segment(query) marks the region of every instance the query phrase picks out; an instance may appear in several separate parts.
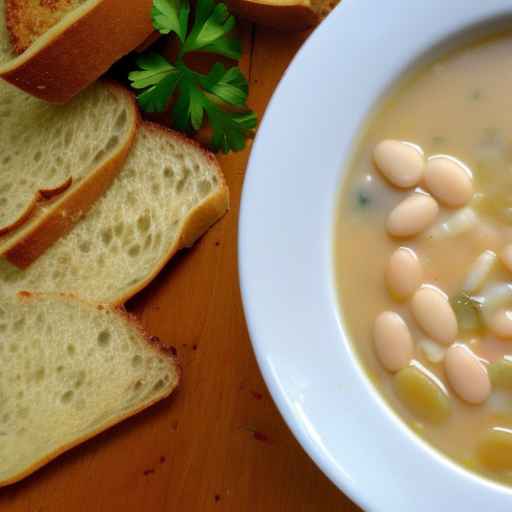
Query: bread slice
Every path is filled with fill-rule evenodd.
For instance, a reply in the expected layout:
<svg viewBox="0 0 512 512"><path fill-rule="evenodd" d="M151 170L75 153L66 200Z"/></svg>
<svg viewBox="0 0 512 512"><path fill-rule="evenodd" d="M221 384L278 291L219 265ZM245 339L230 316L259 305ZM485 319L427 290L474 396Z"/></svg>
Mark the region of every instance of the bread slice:
<svg viewBox="0 0 512 512"><path fill-rule="evenodd" d="M133 143L139 122L137 107L131 94L121 86L108 82L99 82L89 88L67 105L56 106L32 97L0 80L0 236L0 254L5 255L15 264L22 266L28 264L69 228L107 188L121 168Z"/></svg>
<svg viewBox="0 0 512 512"><path fill-rule="evenodd" d="M300 31L315 26L319 21L319 12L321 0L227 0L227 4L232 12L255 23L285 31Z"/></svg>
<svg viewBox="0 0 512 512"><path fill-rule="evenodd" d="M146 40L153 32L151 17L152 0L0 0L0 76L29 93L50 102L64 103L98 78L116 61Z"/></svg>
<svg viewBox="0 0 512 512"><path fill-rule="evenodd" d="M136 321L125 312L111 307L87 303L65 296L23 294L0 302L0 486L18 481L67 450L169 395L178 384L179 370L175 362L172 349L163 347L157 339L148 337Z"/></svg>
<svg viewBox="0 0 512 512"><path fill-rule="evenodd" d="M121 304L151 281L175 252L184 247L189 246L226 212L228 205L228 190L215 157L184 137L165 128L148 123L142 123L136 142L124 167L104 196L96 202L87 215L65 236L59 240L27 269L21 270L0 259L0 296L11 296L21 290L44 292L70 292L88 300L116 304Z"/></svg>
<svg viewBox="0 0 512 512"><path fill-rule="evenodd" d="M321 21L338 5L339 0L227 0L227 4L232 12L252 22L277 29L283 31L301 31L312 27L316 25Z"/></svg>
<svg viewBox="0 0 512 512"><path fill-rule="evenodd" d="M41 36L65 17L69 13L81 6L85 0L5 0L6 22L14 52L18 54L22 53L26 50Z"/></svg>

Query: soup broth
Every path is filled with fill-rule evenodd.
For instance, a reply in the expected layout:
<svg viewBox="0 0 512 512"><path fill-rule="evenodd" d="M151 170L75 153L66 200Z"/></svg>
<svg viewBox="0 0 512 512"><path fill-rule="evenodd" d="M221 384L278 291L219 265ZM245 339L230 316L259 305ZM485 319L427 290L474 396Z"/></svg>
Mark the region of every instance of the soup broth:
<svg viewBox="0 0 512 512"><path fill-rule="evenodd" d="M512 243L512 36L501 35L455 51L407 76L380 105L365 127L343 186L337 217L335 248L336 273L343 318L355 349L369 377L390 405L407 424L435 447L459 463L492 479L512 485L512 364L508 368L507 357L512 361L512 334L496 335L485 316L486 307L497 297L505 319L512 306L512 295L507 287L512 281L512 270L506 264L506 246ZM472 175L473 194L467 205L454 207L437 198L439 209L433 221L413 235L390 236L389 218L391 211L402 201L413 194L429 194L424 179L411 188L395 187L376 165L375 147L383 140L406 141L421 149L425 163L437 155L447 155ZM456 339L438 342L413 309L413 296L396 298L389 290L390 257L400 247L410 250L421 264L421 285L434 287L447 297L457 321ZM406 324L412 340L412 351L407 370L413 369L433 383L435 392L432 396L406 372L402 372L378 356L375 337L375 320L383 312L397 313ZM446 357L451 344L466 347L474 357L468 380ZM475 395L471 382L491 381L490 395L483 384ZM434 311L431 329L439 328L441 313ZM483 281L467 293L468 279ZM475 263L486 251L488 256L487 266ZM485 269L484 274L475 275L475 265ZM397 260L398 273L407 265Z"/></svg>

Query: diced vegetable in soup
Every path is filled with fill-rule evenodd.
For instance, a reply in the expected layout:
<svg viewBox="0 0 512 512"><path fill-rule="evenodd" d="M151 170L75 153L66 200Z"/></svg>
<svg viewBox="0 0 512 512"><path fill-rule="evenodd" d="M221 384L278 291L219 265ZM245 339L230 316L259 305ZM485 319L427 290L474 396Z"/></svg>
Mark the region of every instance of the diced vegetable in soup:
<svg viewBox="0 0 512 512"><path fill-rule="evenodd" d="M405 77L369 119L343 185L336 227L336 269L342 313L355 348L370 377L389 404L415 431L450 458L492 479L512 485L512 93L512 35L503 34L450 53Z"/></svg>

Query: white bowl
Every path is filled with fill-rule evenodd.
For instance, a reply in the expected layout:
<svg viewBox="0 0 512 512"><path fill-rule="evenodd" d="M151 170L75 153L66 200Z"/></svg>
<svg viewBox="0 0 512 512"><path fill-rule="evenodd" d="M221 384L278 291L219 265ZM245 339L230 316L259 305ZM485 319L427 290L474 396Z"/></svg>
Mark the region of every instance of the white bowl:
<svg viewBox="0 0 512 512"><path fill-rule="evenodd" d="M447 45L457 44L481 30L493 30L512 14L510 0L386 0L344 0L332 15L319 27L301 50L276 91L257 136L244 186L240 221L239 256L241 286L247 322L259 365L277 406L302 446L338 487L366 510L424 512L458 510L511 511L512 490L485 480L456 465L415 436L385 404L359 366L344 333L337 304L333 271L333 229L339 185L362 123L377 100L406 68L435 49L434 56Z"/></svg>

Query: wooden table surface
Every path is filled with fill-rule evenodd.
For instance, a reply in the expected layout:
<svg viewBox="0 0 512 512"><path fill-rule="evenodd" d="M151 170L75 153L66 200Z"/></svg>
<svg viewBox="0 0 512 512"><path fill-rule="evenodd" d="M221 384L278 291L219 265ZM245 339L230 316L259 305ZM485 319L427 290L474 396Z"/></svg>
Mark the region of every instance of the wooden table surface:
<svg viewBox="0 0 512 512"><path fill-rule="evenodd" d="M150 333L177 347L183 370L183 379L179 390L170 398L64 455L19 484L0 490L0 512L98 512L135 511L139 512L280 511L357 511L356 507L334 487L305 454L282 420L263 382L252 351L242 310L237 273L237 227L240 195L250 147L243 152L219 158L231 192L231 210L194 248L181 254L170 263L156 281L128 305L139 317ZM284 34L242 22L244 53L241 66L250 82L250 104L261 116L276 85L293 56L309 34Z"/></svg>

